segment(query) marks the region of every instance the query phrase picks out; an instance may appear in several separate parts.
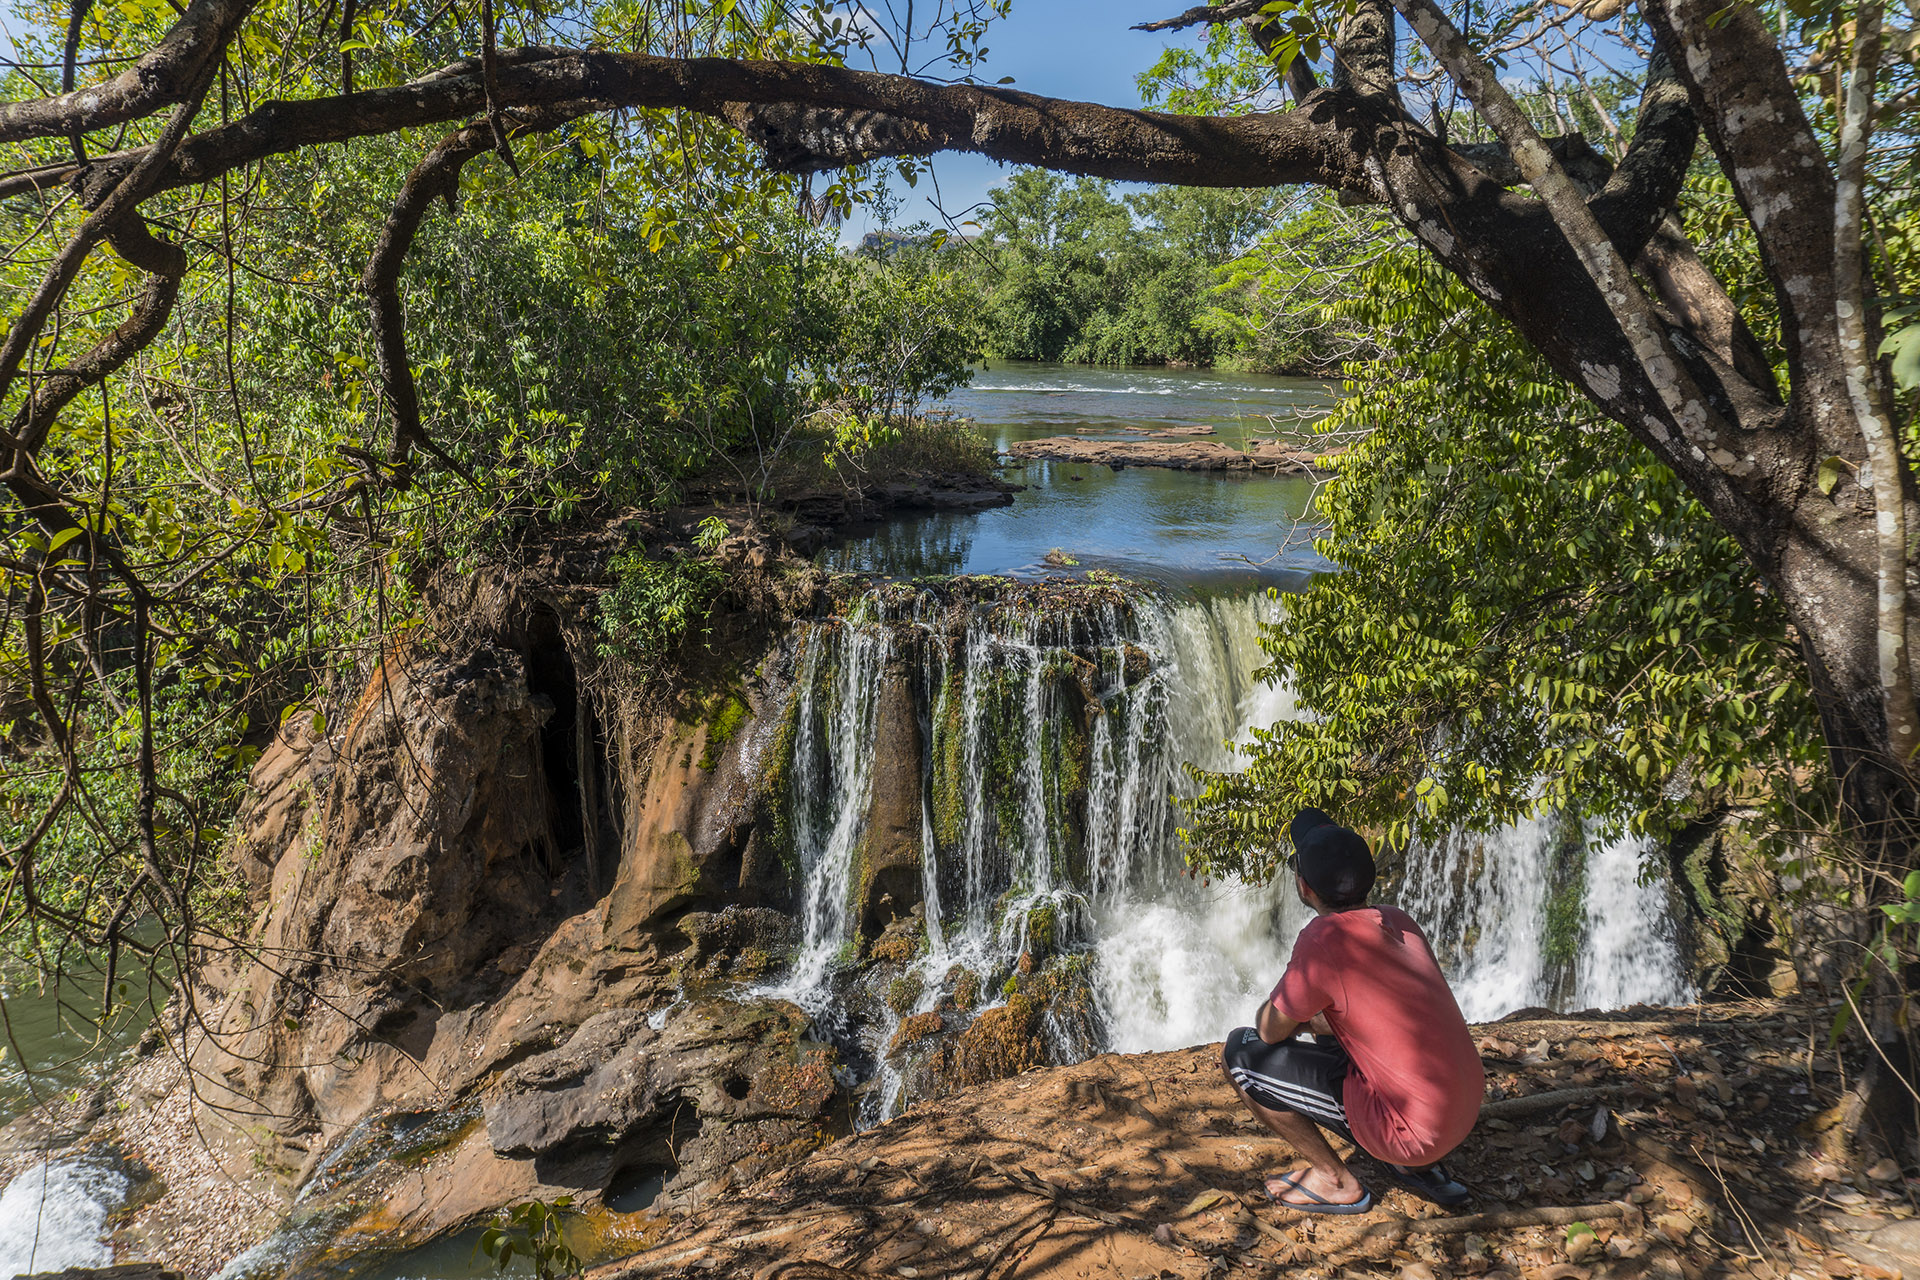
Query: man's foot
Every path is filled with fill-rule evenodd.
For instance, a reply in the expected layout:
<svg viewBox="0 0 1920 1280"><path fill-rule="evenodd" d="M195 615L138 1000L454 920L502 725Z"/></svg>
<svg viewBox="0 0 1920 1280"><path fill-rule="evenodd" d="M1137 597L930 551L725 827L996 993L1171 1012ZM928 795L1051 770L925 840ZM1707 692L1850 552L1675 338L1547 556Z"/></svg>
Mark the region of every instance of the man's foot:
<svg viewBox="0 0 1920 1280"><path fill-rule="evenodd" d="M1373 1202L1371 1193L1350 1174L1343 1179L1335 1179L1310 1166L1287 1174L1271 1176L1266 1179L1266 1190L1275 1203L1283 1207L1310 1213L1356 1214L1370 1211Z"/></svg>
<svg viewBox="0 0 1920 1280"><path fill-rule="evenodd" d="M1457 1207L1467 1203L1473 1198L1470 1189L1453 1177L1440 1162L1421 1169L1415 1169L1390 1164L1386 1166L1391 1174L1406 1187L1429 1201L1444 1207Z"/></svg>

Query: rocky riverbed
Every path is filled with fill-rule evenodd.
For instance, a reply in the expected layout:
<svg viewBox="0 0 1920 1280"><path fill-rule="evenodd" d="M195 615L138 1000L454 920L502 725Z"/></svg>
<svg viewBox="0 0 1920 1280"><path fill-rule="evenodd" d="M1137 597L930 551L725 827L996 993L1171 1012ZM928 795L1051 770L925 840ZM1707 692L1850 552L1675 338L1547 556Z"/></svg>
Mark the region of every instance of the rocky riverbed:
<svg viewBox="0 0 1920 1280"><path fill-rule="evenodd" d="M1105 440L1059 436L1011 442L1006 451L1015 460L1038 459L1116 467L1156 467L1179 470L1258 473L1276 475L1326 474L1329 455L1274 440L1253 440L1245 450L1223 443L1181 437L1183 433L1168 431L1153 434L1164 438Z"/></svg>

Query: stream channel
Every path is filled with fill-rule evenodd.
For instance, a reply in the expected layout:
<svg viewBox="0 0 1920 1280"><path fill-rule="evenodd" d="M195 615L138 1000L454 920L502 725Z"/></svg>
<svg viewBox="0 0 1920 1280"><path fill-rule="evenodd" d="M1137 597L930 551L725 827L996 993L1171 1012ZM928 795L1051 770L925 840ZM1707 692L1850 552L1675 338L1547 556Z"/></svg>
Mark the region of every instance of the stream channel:
<svg viewBox="0 0 1920 1280"><path fill-rule="evenodd" d="M1011 505L973 514L922 514L861 532L820 553L825 567L875 576L878 585L846 617L798 623L791 792L801 938L794 962L756 990L799 1002L854 1066L867 1121L894 1115L918 1090L912 1057L885 1052L912 1007L877 1014L844 983L856 857L871 804L874 749L884 715L917 714L927 741L924 856L913 893L924 905L927 944L913 974L927 1009L967 973L992 1003L1005 976L1031 953L1068 957L1090 996L1082 1017L1048 1019L1049 1057L1064 1062L1099 1052L1169 1049L1217 1039L1247 1017L1278 976L1306 914L1289 885L1202 884L1182 876L1174 796L1191 787L1182 766L1233 767L1229 745L1296 712L1286 683L1261 680L1260 626L1332 566L1311 548L1313 479L1029 461L1006 472L1022 489ZM1412 849L1387 891L1427 928L1469 1020L1491 1019L1526 1005L1572 1009L1686 1001L1692 994L1669 885L1641 875L1651 851L1634 842L1588 842L1573 824L1548 815L1487 837L1458 836ZM1140 430L1205 424L1222 443L1305 434L1335 394L1322 381L1222 372L994 364L950 401L998 446L1036 437L1139 438ZM0 1193L0 1276L111 1260L100 1234L117 1193L112 1171L59 1160L27 1170ZM1130 580L1086 605L1047 611L1008 597L943 595L908 580L940 575L1091 576L1101 570ZM439 1280L491 1273L467 1237L382 1265L378 1276ZM57 1037L20 1024L13 1029L30 1061L63 1055ZM0 1076L0 1121L23 1111L29 1100ZM914 670L908 693L883 696L882 670Z"/></svg>

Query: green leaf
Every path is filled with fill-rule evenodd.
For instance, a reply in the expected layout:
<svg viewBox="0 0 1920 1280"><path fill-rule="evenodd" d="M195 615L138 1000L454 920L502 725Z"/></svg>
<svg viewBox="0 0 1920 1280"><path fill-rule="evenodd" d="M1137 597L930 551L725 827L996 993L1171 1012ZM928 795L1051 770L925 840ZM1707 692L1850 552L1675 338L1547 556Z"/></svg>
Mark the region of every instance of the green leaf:
<svg viewBox="0 0 1920 1280"><path fill-rule="evenodd" d="M1839 456L1829 456L1819 464L1816 475L1816 485L1823 495L1830 495L1843 470L1849 468L1847 461Z"/></svg>

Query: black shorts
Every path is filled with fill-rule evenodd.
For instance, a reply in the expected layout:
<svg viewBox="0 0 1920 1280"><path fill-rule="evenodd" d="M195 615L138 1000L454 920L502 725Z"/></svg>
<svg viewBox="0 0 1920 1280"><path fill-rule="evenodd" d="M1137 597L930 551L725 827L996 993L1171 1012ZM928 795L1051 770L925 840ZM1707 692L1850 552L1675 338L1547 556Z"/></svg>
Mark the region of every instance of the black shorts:
<svg viewBox="0 0 1920 1280"><path fill-rule="evenodd" d="M1299 1037L1268 1045L1251 1026L1235 1029L1226 1039L1223 1057L1230 1078L1249 1099L1265 1108L1295 1112L1352 1142L1343 1101L1344 1081L1352 1062L1336 1039L1310 1040Z"/></svg>

